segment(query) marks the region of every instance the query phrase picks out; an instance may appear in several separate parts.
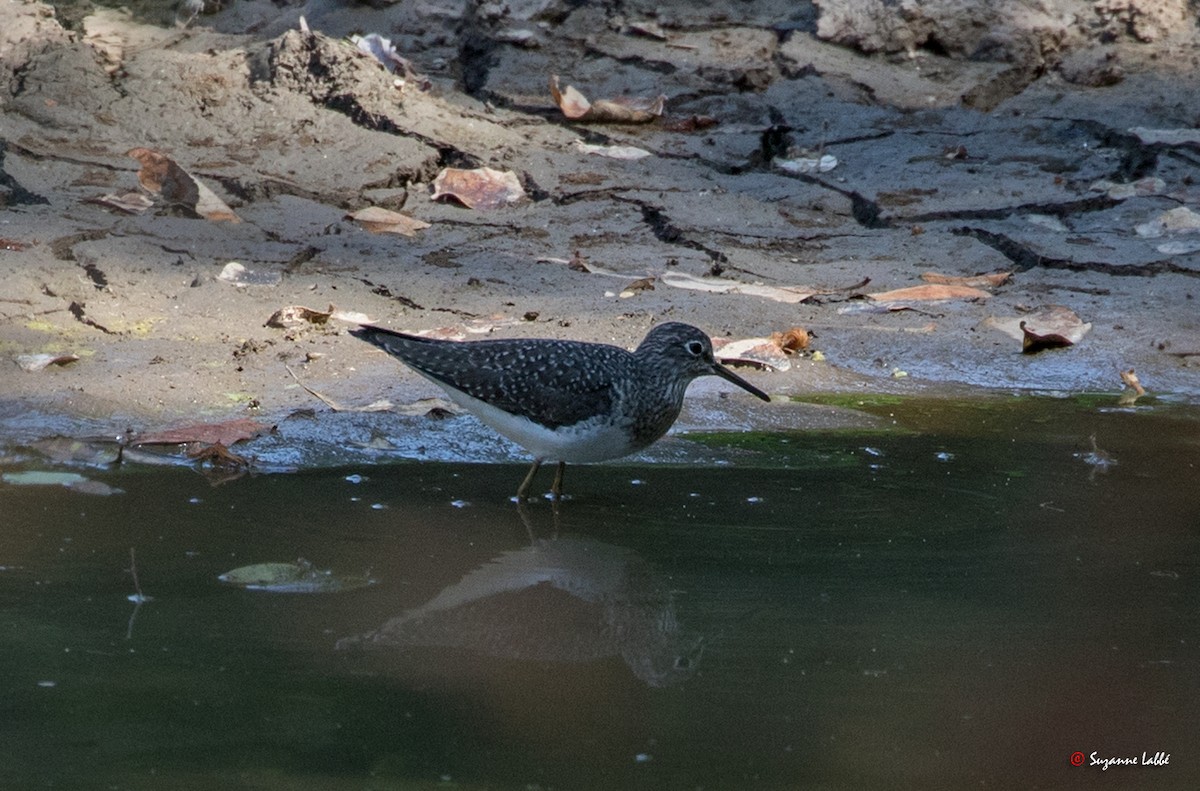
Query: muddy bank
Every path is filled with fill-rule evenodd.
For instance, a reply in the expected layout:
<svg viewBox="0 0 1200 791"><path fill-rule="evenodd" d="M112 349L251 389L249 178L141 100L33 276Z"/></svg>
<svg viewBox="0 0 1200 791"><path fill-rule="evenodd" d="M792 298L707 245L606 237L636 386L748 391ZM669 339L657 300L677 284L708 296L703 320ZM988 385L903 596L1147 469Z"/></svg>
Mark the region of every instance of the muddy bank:
<svg viewBox="0 0 1200 791"><path fill-rule="evenodd" d="M774 395L824 390L916 391L970 388L1116 392L1130 367L1157 397L1193 401L1200 395L1200 321L1194 300L1200 272L1197 38L1194 6L1181 2L921 3L907 16L870 2L746 3L733 15L691 7L630 3L602 8L543 0L506 6L236 2L183 26L153 3L128 13L100 7L2 0L10 24L0 35L0 237L0 353L9 369L0 382L0 421L14 437L60 429L108 432L254 414L269 422L310 409L318 421L333 414L296 381L348 406L437 394L431 386L350 337L339 322L265 326L277 309L293 305L356 311L393 327L458 335L573 337L632 346L658 320L687 320L722 338L761 337L798 325L814 333L811 349L776 369L745 374ZM161 152L210 189L241 221L211 221L155 195L152 208L131 215L95 199L139 191L137 147ZM489 212L429 198L442 169L485 167L515 173L527 197ZM641 125L567 120L547 89L554 73L592 99L666 96L663 116ZM804 426L810 413L786 403L752 410L705 381L686 425ZM1005 329L1046 305L1062 305L1091 327L1077 344L1029 356ZM966 299L878 301L868 295L919 284L928 270L951 276L1012 271L1011 279ZM429 224L411 236L371 232L346 215L370 205L398 211ZM390 38L409 66L392 72L342 37L371 30ZM17 355L77 354L76 362L24 373ZM577 143L645 150L639 159L614 159ZM252 273L241 285L218 277L232 261ZM728 290L746 284L788 290L766 297Z"/></svg>

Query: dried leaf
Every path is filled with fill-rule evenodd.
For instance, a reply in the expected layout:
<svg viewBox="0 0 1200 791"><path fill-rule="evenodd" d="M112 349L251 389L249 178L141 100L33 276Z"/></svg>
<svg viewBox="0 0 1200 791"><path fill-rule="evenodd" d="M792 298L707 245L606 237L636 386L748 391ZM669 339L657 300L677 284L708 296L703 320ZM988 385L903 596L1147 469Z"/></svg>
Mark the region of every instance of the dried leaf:
<svg viewBox="0 0 1200 791"><path fill-rule="evenodd" d="M285 328L303 326L310 324L325 325L333 313L333 305L326 311L320 311L301 306L295 305L282 308L274 312L265 323L265 326L275 328Z"/></svg>
<svg viewBox="0 0 1200 791"><path fill-rule="evenodd" d="M662 128L666 131L688 133L706 129L716 125L719 123L717 119L711 116L703 115L693 115L688 117L665 120L662 124Z"/></svg>
<svg viewBox="0 0 1200 791"><path fill-rule="evenodd" d="M1034 348L1025 350L1032 352L1055 345L1061 346L1076 343L1091 329L1091 323L1083 323L1073 311L1063 305L1044 305L1030 311L1023 317L990 317L983 322L984 326L998 330L1022 342L1024 348L1031 342L1035 344ZM1030 338L1031 331L1034 338L1045 336L1049 340L1046 346L1035 346L1038 342ZM1055 336L1061 336L1061 340L1055 341Z"/></svg>
<svg viewBox="0 0 1200 791"><path fill-rule="evenodd" d="M451 196L468 208L480 210L489 210L517 202L527 197L515 173L484 168L470 170L451 168L443 169L434 180L432 200Z"/></svg>
<svg viewBox="0 0 1200 791"><path fill-rule="evenodd" d="M653 155L649 151L632 146L612 145L608 146L588 144L576 139L575 146L581 153L598 155L614 159L635 160Z"/></svg>
<svg viewBox="0 0 1200 791"><path fill-rule="evenodd" d="M1127 371L1120 371L1119 373L1123 383L1128 388L1134 391L1137 397L1144 396L1146 392L1135 372L1136 371L1132 368Z"/></svg>
<svg viewBox="0 0 1200 791"><path fill-rule="evenodd" d="M229 262L218 275L217 279L231 284L240 288L253 285L275 286L282 280L282 274L278 272L262 272L248 269L239 262Z"/></svg>
<svg viewBox="0 0 1200 791"><path fill-rule="evenodd" d="M1146 223L1136 226L1135 231L1139 236L1146 238L1156 238L1168 234L1182 234L1200 231L1200 213L1195 212L1185 206L1181 206L1162 213L1157 217Z"/></svg>
<svg viewBox="0 0 1200 791"><path fill-rule="evenodd" d="M1032 354L1049 348L1069 346L1079 342L1091 328L1091 324L1083 322L1073 311L1063 306L1048 306L1020 321L1018 325L1023 332L1022 349L1024 353Z"/></svg>
<svg viewBox="0 0 1200 791"><path fill-rule="evenodd" d="M356 221L371 233L391 233L410 237L415 236L418 231L430 227L429 223L400 213L379 207L371 206L346 215L346 219Z"/></svg>
<svg viewBox="0 0 1200 791"><path fill-rule="evenodd" d="M795 352L804 350L808 348L810 343L810 335L806 329L797 326L782 332L771 333L770 340L786 352Z"/></svg>
<svg viewBox="0 0 1200 791"><path fill-rule="evenodd" d="M988 299L992 295L979 289L960 285L931 284L927 285L914 286L866 295L871 299L880 302L908 302L931 301L958 299Z"/></svg>
<svg viewBox="0 0 1200 791"><path fill-rule="evenodd" d="M782 158L776 157L773 161L774 165L784 171L795 174L823 173L834 169L839 163L837 158L829 154L820 155L816 154L798 156L794 158Z"/></svg>
<svg viewBox="0 0 1200 791"><path fill-rule="evenodd" d="M214 466L241 469L247 468L251 465L248 459L229 450L224 443L217 441L210 445L206 445L187 452L187 457L200 462L208 462Z"/></svg>
<svg viewBox="0 0 1200 791"><path fill-rule="evenodd" d="M573 87L568 85L560 90L558 74L550 77L550 93L567 119L590 122L629 123L647 123L662 115L666 97L662 95L652 98L620 98L608 100L603 99L591 102L581 93Z"/></svg>
<svg viewBox="0 0 1200 791"><path fill-rule="evenodd" d="M1013 271L1000 271L991 273L968 276L954 276L941 274L933 271L929 271L921 274L921 279L929 283L945 285L957 285L971 287L997 287L1005 284L1013 277Z"/></svg>
<svg viewBox="0 0 1200 791"><path fill-rule="evenodd" d="M89 202L107 206L129 214L140 214L154 205L152 200L140 192L128 192L120 194L110 194L88 199Z"/></svg>
<svg viewBox="0 0 1200 791"><path fill-rule="evenodd" d="M659 277L662 282L672 287L716 293L727 293L757 296L788 304L800 303L821 291L805 287L779 287L746 283L720 278L702 278L679 272L667 272Z"/></svg>
<svg viewBox="0 0 1200 791"><path fill-rule="evenodd" d="M241 219L211 190L168 157L150 149L140 147L128 150L127 155L138 161L141 167L138 173L139 182L147 191L163 197L168 203L181 206L209 220L240 223Z"/></svg>
<svg viewBox="0 0 1200 791"><path fill-rule="evenodd" d="M662 41L666 41L668 37L664 29L658 23L651 21L635 21L628 24L628 30L633 33Z"/></svg>
<svg viewBox="0 0 1200 791"><path fill-rule="evenodd" d="M134 446L153 444L183 444L196 442L228 446L240 441L252 439L272 429L272 425L247 418L242 418L219 423L193 424L135 437L130 444Z"/></svg>
<svg viewBox="0 0 1200 791"><path fill-rule="evenodd" d="M76 354L26 354L16 356L15 360L21 369L28 372L35 372L40 371L51 365L65 365L80 359Z"/></svg>
<svg viewBox="0 0 1200 791"><path fill-rule="evenodd" d="M1166 183L1163 179L1155 177L1146 177L1130 183L1101 180L1094 183L1088 188L1092 191L1105 193L1114 200L1124 200L1129 198L1162 194L1166 189Z"/></svg>
<svg viewBox="0 0 1200 791"><path fill-rule="evenodd" d="M634 281L625 287L618 295L622 298L628 298L647 290L654 290L654 277L648 277Z"/></svg>
<svg viewBox="0 0 1200 791"><path fill-rule="evenodd" d="M771 338L758 337L732 341L719 338L713 339L714 355L719 361L729 363L745 363L780 371L790 370L791 362L784 350Z"/></svg>

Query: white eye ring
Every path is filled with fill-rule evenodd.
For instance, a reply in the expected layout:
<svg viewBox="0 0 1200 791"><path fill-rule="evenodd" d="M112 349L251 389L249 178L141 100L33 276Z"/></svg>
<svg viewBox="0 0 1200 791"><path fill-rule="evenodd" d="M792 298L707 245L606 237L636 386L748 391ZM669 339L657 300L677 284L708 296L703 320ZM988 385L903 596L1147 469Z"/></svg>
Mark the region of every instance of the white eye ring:
<svg viewBox="0 0 1200 791"><path fill-rule="evenodd" d="M702 355L704 350L703 344L701 342L693 340L685 344L686 350L691 354L698 357Z"/></svg>

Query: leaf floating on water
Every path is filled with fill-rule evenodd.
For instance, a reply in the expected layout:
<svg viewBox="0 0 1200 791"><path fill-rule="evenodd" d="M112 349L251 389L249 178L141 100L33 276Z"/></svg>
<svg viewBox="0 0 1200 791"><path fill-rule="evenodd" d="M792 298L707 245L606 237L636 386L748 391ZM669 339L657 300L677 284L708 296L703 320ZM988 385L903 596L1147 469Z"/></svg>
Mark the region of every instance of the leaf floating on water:
<svg viewBox="0 0 1200 791"><path fill-rule="evenodd" d="M38 372L52 365L62 366L80 359L76 354L27 354L25 355L18 355L15 359L19 367L25 372Z"/></svg>
<svg viewBox="0 0 1200 791"><path fill-rule="evenodd" d="M53 472L47 471L24 471L26 472L5 473L0 478L6 483L14 485L58 485L80 493L104 496L123 493L121 489L114 487L100 481L89 479L76 473Z"/></svg>
<svg viewBox="0 0 1200 791"><path fill-rule="evenodd" d="M560 89L560 80L558 75L551 75L550 80L550 91L555 102L566 117L571 120L604 123L647 123L662 115L666 98L663 94L653 98L630 98L624 97L608 100L589 101L581 92L569 85Z"/></svg>
<svg viewBox="0 0 1200 791"><path fill-rule="evenodd" d="M430 199L436 200L446 197L453 198L468 208L479 210L490 210L518 202L525 198L526 194L515 173L485 167L476 169L444 168L433 181L434 191Z"/></svg>
<svg viewBox="0 0 1200 791"><path fill-rule="evenodd" d="M238 224L242 220L214 193L205 185L164 154L146 148L138 147L128 151L127 156L137 160L141 166L138 175L139 183L150 193L161 196L168 203L180 206L200 216L213 221L225 221Z"/></svg>
<svg viewBox="0 0 1200 791"><path fill-rule="evenodd" d="M346 215L346 218L357 222L366 230L372 233L389 233L411 237L415 236L417 232L430 227L430 223L393 211L381 207L371 206Z"/></svg>
<svg viewBox="0 0 1200 791"><path fill-rule="evenodd" d="M375 580L365 575L341 575L328 570L317 569L308 561L302 559L294 563L270 562L239 567L218 576L220 582L253 590L259 590L278 593L296 593L300 594L331 593L356 589L375 584Z"/></svg>

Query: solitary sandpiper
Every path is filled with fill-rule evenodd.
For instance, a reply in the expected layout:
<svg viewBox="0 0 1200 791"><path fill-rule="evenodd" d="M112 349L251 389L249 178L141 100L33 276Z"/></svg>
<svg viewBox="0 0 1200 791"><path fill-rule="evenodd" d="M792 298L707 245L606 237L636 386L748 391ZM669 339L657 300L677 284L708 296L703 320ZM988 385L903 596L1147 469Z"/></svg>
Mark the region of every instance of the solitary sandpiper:
<svg viewBox="0 0 1200 791"><path fill-rule="evenodd" d="M350 333L379 347L443 388L452 400L499 433L527 449L535 459L517 492L518 503L525 500L542 461L559 462L551 493L556 501L561 495L565 463L594 462L621 457L643 449L664 435L679 415L688 383L699 376L718 375L767 402L770 396L716 362L708 335L690 325L671 321L654 327L633 353L608 344L546 339L494 339L466 342L431 339L364 324Z"/></svg>

